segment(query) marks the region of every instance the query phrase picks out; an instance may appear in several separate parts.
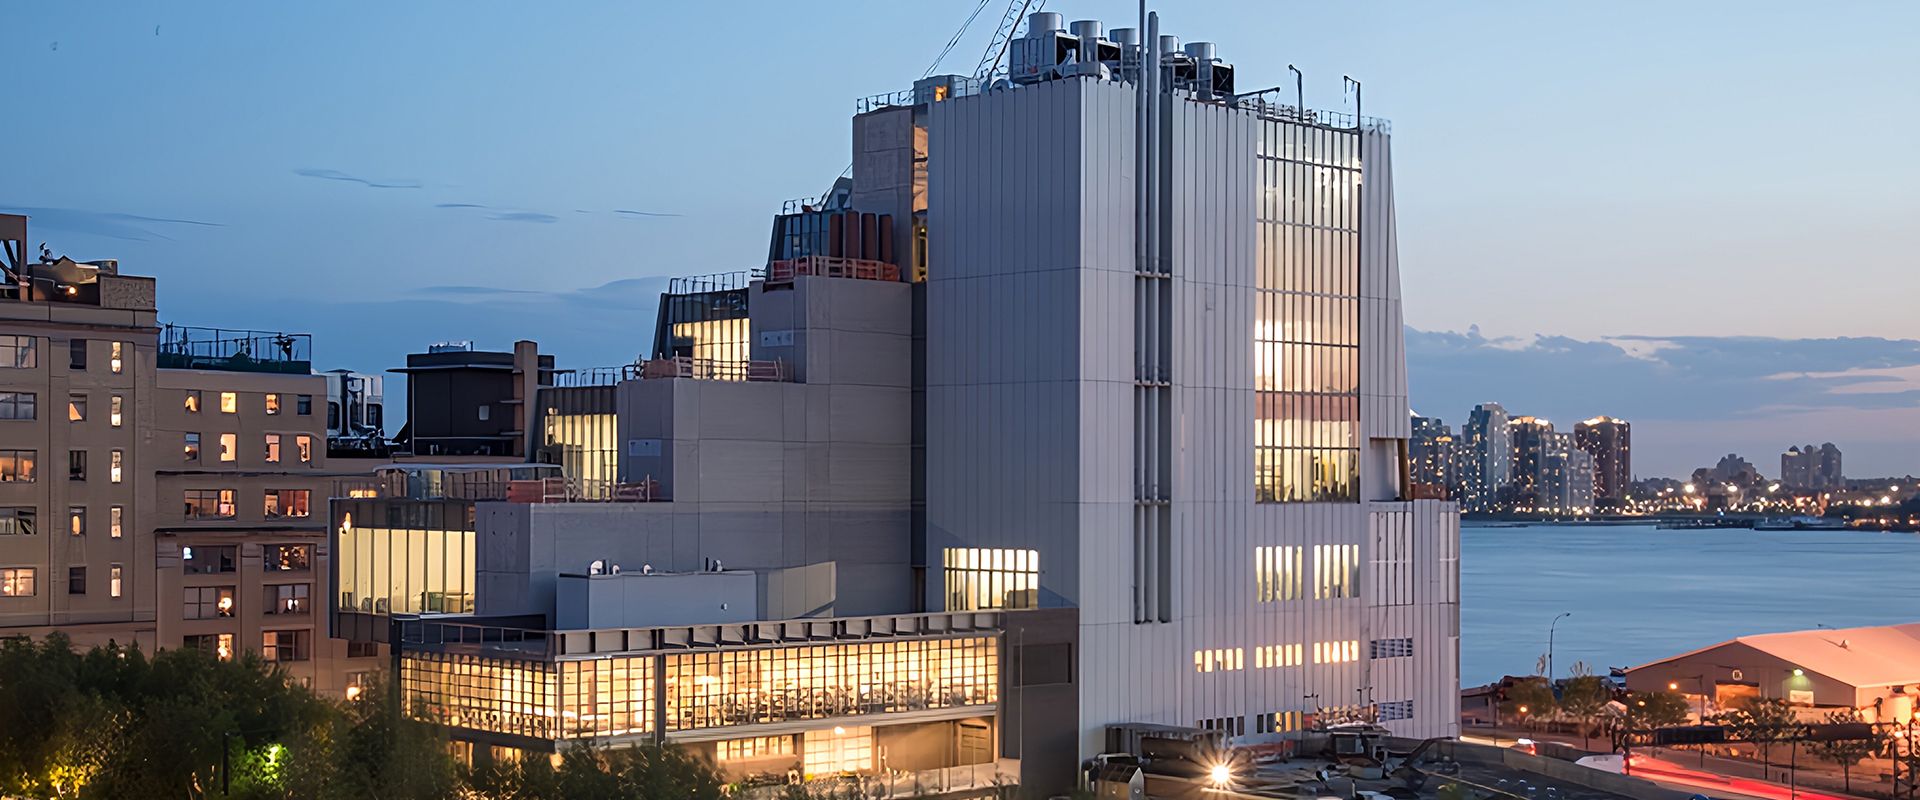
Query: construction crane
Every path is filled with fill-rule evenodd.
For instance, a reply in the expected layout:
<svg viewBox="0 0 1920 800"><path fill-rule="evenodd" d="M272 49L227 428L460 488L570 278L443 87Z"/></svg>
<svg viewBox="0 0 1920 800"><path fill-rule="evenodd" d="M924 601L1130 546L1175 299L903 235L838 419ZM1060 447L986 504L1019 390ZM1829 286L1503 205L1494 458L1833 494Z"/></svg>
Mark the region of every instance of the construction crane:
<svg viewBox="0 0 1920 800"><path fill-rule="evenodd" d="M1043 10L1046 0L1011 0L975 72L976 76L984 83L990 82L1001 67L1015 30L1020 21L1030 13Z"/></svg>

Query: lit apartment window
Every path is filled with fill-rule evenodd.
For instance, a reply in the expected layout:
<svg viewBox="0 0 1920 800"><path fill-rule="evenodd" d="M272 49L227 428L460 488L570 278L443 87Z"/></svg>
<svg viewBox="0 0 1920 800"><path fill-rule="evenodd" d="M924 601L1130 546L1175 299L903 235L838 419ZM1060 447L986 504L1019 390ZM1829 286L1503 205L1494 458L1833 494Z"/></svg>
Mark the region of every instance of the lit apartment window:
<svg viewBox="0 0 1920 800"><path fill-rule="evenodd" d="M69 510L69 531L71 536L84 536L86 532L86 519L87 515L85 506L71 506Z"/></svg>
<svg viewBox="0 0 1920 800"><path fill-rule="evenodd" d="M269 415L276 415L280 413L280 395L276 393L268 393L264 395L265 409L265 413Z"/></svg>
<svg viewBox="0 0 1920 800"><path fill-rule="evenodd" d="M7 335L0 337L0 368L15 368L28 369L37 367L37 338L32 336Z"/></svg>
<svg viewBox="0 0 1920 800"><path fill-rule="evenodd" d="M1303 662L1303 645L1297 643L1293 644L1269 645L1254 648L1255 669L1259 669L1300 666Z"/></svg>
<svg viewBox="0 0 1920 800"><path fill-rule="evenodd" d="M1316 545L1314 549L1315 599L1351 598L1357 596L1359 564L1359 545Z"/></svg>
<svg viewBox="0 0 1920 800"><path fill-rule="evenodd" d="M283 489L281 490L268 490L264 493L265 503L264 516L268 518L305 518L310 516L310 489Z"/></svg>
<svg viewBox="0 0 1920 800"><path fill-rule="evenodd" d="M122 482L123 478L124 456L124 451L119 449L110 450L110 482L117 484Z"/></svg>
<svg viewBox="0 0 1920 800"><path fill-rule="evenodd" d="M187 390L184 393L183 407L186 413L199 413L201 409L201 393L197 390Z"/></svg>
<svg viewBox="0 0 1920 800"><path fill-rule="evenodd" d="M969 548L948 548L944 550L943 567L948 611L991 609L1029 609L1037 607L1038 581L1038 555L1036 550Z"/></svg>
<svg viewBox="0 0 1920 800"><path fill-rule="evenodd" d="M37 416L37 394L29 392L0 392L0 420L35 420Z"/></svg>
<svg viewBox="0 0 1920 800"><path fill-rule="evenodd" d="M312 395L301 394L296 396L296 414L302 416L310 416L312 412Z"/></svg>
<svg viewBox="0 0 1920 800"><path fill-rule="evenodd" d="M224 545L222 546L185 546L181 548L183 574L222 574L235 572L237 567L237 546Z"/></svg>
<svg viewBox="0 0 1920 800"><path fill-rule="evenodd" d="M233 617L237 612L234 586L219 586L217 587L186 587L183 593L183 618L189 620L201 620Z"/></svg>
<svg viewBox="0 0 1920 800"><path fill-rule="evenodd" d="M36 531L36 524L37 509L33 507L2 507L0 511L0 535L34 535Z"/></svg>
<svg viewBox="0 0 1920 800"><path fill-rule="evenodd" d="M261 654L262 659L269 662L282 662L305 661L310 657L311 630L270 630L264 632Z"/></svg>
<svg viewBox="0 0 1920 800"><path fill-rule="evenodd" d="M237 454L237 433L221 433L219 438L220 446L220 462L232 462L236 460Z"/></svg>
<svg viewBox="0 0 1920 800"><path fill-rule="evenodd" d="M110 398L110 407L109 422L111 427L118 428L122 426L124 397L120 395L112 395Z"/></svg>
<svg viewBox="0 0 1920 800"><path fill-rule="evenodd" d="M84 595L86 591L86 566L69 566L69 572L67 593L71 595Z"/></svg>
<svg viewBox="0 0 1920 800"><path fill-rule="evenodd" d="M85 481L87 474L87 452L83 450L69 450L69 480L74 481Z"/></svg>
<svg viewBox="0 0 1920 800"><path fill-rule="evenodd" d="M313 444L312 437L308 435L297 435L295 440L298 457L301 463L311 463L313 456Z"/></svg>
<svg viewBox="0 0 1920 800"><path fill-rule="evenodd" d="M70 371L85 371L87 367L88 344L86 339L71 339L70 344Z"/></svg>
<svg viewBox="0 0 1920 800"><path fill-rule="evenodd" d="M110 372L117 374L122 373L124 365L123 356L124 342L115 341L110 343Z"/></svg>
<svg viewBox="0 0 1920 800"><path fill-rule="evenodd" d="M183 461L191 463L199 461L201 450L201 435L196 432L184 432Z"/></svg>
<svg viewBox="0 0 1920 800"><path fill-rule="evenodd" d="M109 512L110 538L117 539L122 538L123 534L123 529L124 507L116 505L110 507Z"/></svg>
<svg viewBox="0 0 1920 800"><path fill-rule="evenodd" d="M69 422L85 422L88 412L88 396L83 393L72 393L69 399Z"/></svg>
<svg viewBox="0 0 1920 800"><path fill-rule="evenodd" d="M310 583L269 585L265 586L266 598L263 613L267 615L296 615L309 613L310 607Z"/></svg>
<svg viewBox="0 0 1920 800"><path fill-rule="evenodd" d="M110 565L110 597L119 599L122 595L122 576L123 568L121 564L116 563Z"/></svg>
<svg viewBox="0 0 1920 800"><path fill-rule="evenodd" d="M35 481L36 450L0 450L0 483L19 483Z"/></svg>
<svg viewBox="0 0 1920 800"><path fill-rule="evenodd" d="M794 755L794 742L792 736L765 736L721 741L716 743L716 760L721 761L732 761Z"/></svg>
<svg viewBox="0 0 1920 800"><path fill-rule="evenodd" d="M221 392L219 396L219 409L221 413L233 414L237 412L237 393L233 392Z"/></svg>
<svg viewBox="0 0 1920 800"><path fill-rule="evenodd" d="M1239 648L1200 649L1194 653L1194 663L1196 672L1238 671L1244 668L1244 652Z"/></svg>
<svg viewBox="0 0 1920 800"><path fill-rule="evenodd" d="M1313 658L1315 664L1346 663L1358 661L1359 657L1359 644L1358 640L1319 642L1314 643Z"/></svg>
<svg viewBox="0 0 1920 800"><path fill-rule="evenodd" d="M278 463L280 460L281 442L281 435L276 433L265 434L265 460L269 463Z"/></svg>
<svg viewBox="0 0 1920 800"><path fill-rule="evenodd" d="M1377 659L1411 657L1414 653L1414 642L1412 638L1395 638L1391 639L1379 639L1371 640L1369 644L1369 659Z"/></svg>
<svg viewBox="0 0 1920 800"><path fill-rule="evenodd" d="M183 648L199 650L221 661L229 661L234 657L233 640L233 634L227 633L216 634L190 635L183 637Z"/></svg>
<svg viewBox="0 0 1920 800"><path fill-rule="evenodd" d="M1303 548L1299 546L1256 546L1254 567L1256 575L1255 601L1264 603L1295 600L1303 597L1303 581L1302 566Z"/></svg>
<svg viewBox="0 0 1920 800"><path fill-rule="evenodd" d="M36 569L29 567L20 567L16 568L0 568L0 597L33 597L36 592L35 583Z"/></svg>
<svg viewBox="0 0 1920 800"><path fill-rule="evenodd" d="M212 518L230 518L234 516L234 489L188 489L183 491L184 499L185 517L189 519Z"/></svg>
<svg viewBox="0 0 1920 800"><path fill-rule="evenodd" d="M313 554L313 545L299 544L280 544L263 546L263 567L265 571L273 572L290 571L307 571L311 569Z"/></svg>

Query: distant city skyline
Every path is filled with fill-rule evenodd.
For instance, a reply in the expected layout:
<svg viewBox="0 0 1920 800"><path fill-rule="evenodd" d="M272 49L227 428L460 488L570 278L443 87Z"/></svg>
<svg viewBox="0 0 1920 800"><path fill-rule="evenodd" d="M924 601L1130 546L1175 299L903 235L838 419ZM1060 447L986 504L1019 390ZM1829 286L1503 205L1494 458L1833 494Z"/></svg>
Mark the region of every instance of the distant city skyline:
<svg viewBox="0 0 1920 800"><path fill-rule="evenodd" d="M279 8L156 6L118 14L32 1L13 9L9 33L21 47L9 92L30 123L16 126L1 210L32 214L35 238L74 256L116 258L164 282L169 321L312 331L318 367L383 371L431 341L469 338L498 349L531 337L570 367L625 362L640 352L664 277L751 268L764 256L769 214L786 198L819 193L846 165L846 117L855 97L900 89L898 76L920 74L967 12L966 3L849 8L759 4L717 20L708 8L584 3L540 13L444 3ZM1397 194L1414 406L1457 427L1473 404L1493 399L1564 424L1605 412L1635 421L1637 473L1681 476L1731 451L1768 466L1791 444L1835 441L1855 474L1920 472L1920 344L1901 304L1873 301L1920 289L1910 270L1920 152L1882 147L1869 158L1828 158L1844 131L1920 128L1904 31L1920 22L1920 7L1890 2L1814 8L1792 3L1613 4L1593 7L1348 5L1276 10L1250 1L1163 10L1170 33L1208 32L1248 76L1304 71L1308 105L1352 110L1340 76L1365 81L1365 113L1392 119L1399 136ZM820 41L866 37L857 57L828 71L767 72L770 65L810 65ZM1128 19L1131 2L1057 2L1067 18ZM940 68L968 72L985 42L977 25ZM753 57L711 58L721 28L731 40L753 42ZM1804 101L1822 113L1783 113Z"/></svg>

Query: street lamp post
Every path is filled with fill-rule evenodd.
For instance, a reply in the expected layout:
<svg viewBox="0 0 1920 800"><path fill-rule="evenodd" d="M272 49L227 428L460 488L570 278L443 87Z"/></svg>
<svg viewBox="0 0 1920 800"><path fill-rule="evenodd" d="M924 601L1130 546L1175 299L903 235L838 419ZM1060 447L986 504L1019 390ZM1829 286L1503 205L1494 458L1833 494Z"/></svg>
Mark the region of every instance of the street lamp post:
<svg viewBox="0 0 1920 800"><path fill-rule="evenodd" d="M1554 666L1554 641L1555 629L1559 620L1566 617L1570 616L1572 612L1563 612L1554 618L1550 624L1549 633L1548 672L1547 678L1550 686L1554 678L1555 669Z"/></svg>
<svg viewBox="0 0 1920 800"><path fill-rule="evenodd" d="M1706 698L1705 691L1704 674L1693 676L1680 676L1689 677L1696 681L1696 687L1699 694L1699 707L1697 724L1706 725L1705 712L1705 702ZM1705 768L1706 745L1702 743L1699 747L1700 763L1701 767ZM1669 691L1678 691L1678 682L1669 682Z"/></svg>

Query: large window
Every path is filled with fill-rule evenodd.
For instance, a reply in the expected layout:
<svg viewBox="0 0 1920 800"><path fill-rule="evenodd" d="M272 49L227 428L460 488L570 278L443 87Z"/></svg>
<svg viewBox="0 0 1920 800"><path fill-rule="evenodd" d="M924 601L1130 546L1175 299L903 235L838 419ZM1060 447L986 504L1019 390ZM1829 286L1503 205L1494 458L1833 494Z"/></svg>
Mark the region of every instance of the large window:
<svg viewBox="0 0 1920 800"><path fill-rule="evenodd" d="M873 770L875 745L873 728L869 726L836 726L830 729L803 732L803 773L810 778Z"/></svg>
<svg viewBox="0 0 1920 800"><path fill-rule="evenodd" d="M12 335L0 336L0 368L17 368L28 369L37 367L37 338L32 336Z"/></svg>
<svg viewBox="0 0 1920 800"><path fill-rule="evenodd" d="M0 391L0 420L35 420L37 416L37 394L30 392Z"/></svg>
<svg viewBox="0 0 1920 800"><path fill-rule="evenodd" d="M37 511L35 507L0 507L0 535L34 535L36 531L36 519Z"/></svg>
<svg viewBox="0 0 1920 800"><path fill-rule="evenodd" d="M1355 545L1315 545L1314 549L1315 599L1331 599L1357 597L1359 569L1359 547Z"/></svg>
<svg viewBox="0 0 1920 800"><path fill-rule="evenodd" d="M1315 642L1313 649L1313 661L1317 664L1342 663L1354 662L1359 660L1359 640Z"/></svg>
<svg viewBox="0 0 1920 800"><path fill-rule="evenodd" d="M1295 600L1303 597L1302 555L1304 549L1299 546L1261 546L1255 548L1254 570L1255 574L1255 598L1257 602L1266 603Z"/></svg>
<svg viewBox="0 0 1920 800"><path fill-rule="evenodd" d="M310 583L266 585L265 589L266 595L263 613L269 615L304 615L310 611Z"/></svg>
<svg viewBox="0 0 1920 800"><path fill-rule="evenodd" d="M271 662L283 662L306 661L311 657L311 630L272 630L264 631L261 652L262 659Z"/></svg>
<svg viewBox="0 0 1920 800"><path fill-rule="evenodd" d="M193 635L183 636L183 648L199 650L221 661L228 661L234 657L233 634L229 633Z"/></svg>
<svg viewBox="0 0 1920 800"><path fill-rule="evenodd" d="M1255 499L1264 502L1354 502L1358 500L1359 418L1360 167L1357 134L1286 122L1263 122L1258 165L1262 187L1258 211L1258 260L1253 372L1255 392Z"/></svg>
<svg viewBox="0 0 1920 800"><path fill-rule="evenodd" d="M31 567L9 567L0 569L0 597L33 597L36 593L36 569Z"/></svg>
<svg viewBox="0 0 1920 800"><path fill-rule="evenodd" d="M184 516L189 519L218 518L230 518L235 516L234 489L188 489L183 491L184 501Z"/></svg>
<svg viewBox="0 0 1920 800"><path fill-rule="evenodd" d="M313 546L305 544L271 544L263 546L263 567L265 571L273 572L294 571L307 571L312 568Z"/></svg>
<svg viewBox="0 0 1920 800"><path fill-rule="evenodd" d="M1295 643L1291 644L1259 646L1255 648L1255 669L1300 666L1303 662L1303 645Z"/></svg>
<svg viewBox="0 0 1920 800"><path fill-rule="evenodd" d="M470 530L456 530L356 527L350 518L340 528L337 560L339 572L340 609L377 614L404 613L472 613L475 559L475 533Z"/></svg>
<svg viewBox="0 0 1920 800"><path fill-rule="evenodd" d="M721 762L759 759L795 755L793 736L765 736L739 739L723 740L716 743L716 760Z"/></svg>
<svg viewBox="0 0 1920 800"><path fill-rule="evenodd" d="M199 620L225 618L232 618L236 613L235 587L230 586L217 587L186 587L183 593L183 618L189 620Z"/></svg>
<svg viewBox="0 0 1920 800"><path fill-rule="evenodd" d="M997 641L992 638L952 639L840 644L673 655L666 658L666 717L670 731L993 704L997 702Z"/></svg>
<svg viewBox="0 0 1920 800"><path fill-rule="evenodd" d="M310 489L290 489L270 490L264 492L264 515L268 518L304 518L310 516Z"/></svg>
<svg viewBox="0 0 1920 800"><path fill-rule="evenodd" d="M221 574L235 572L237 565L237 547L232 545L218 545L214 546L185 546L181 547L183 574Z"/></svg>
<svg viewBox="0 0 1920 800"><path fill-rule="evenodd" d="M33 482L35 478L36 450L0 450L0 483L11 482Z"/></svg>
<svg viewBox="0 0 1920 800"><path fill-rule="evenodd" d="M1039 576L1037 551L1020 549L946 548L943 555L943 567L948 611L991 609L1029 609L1037 607Z"/></svg>

